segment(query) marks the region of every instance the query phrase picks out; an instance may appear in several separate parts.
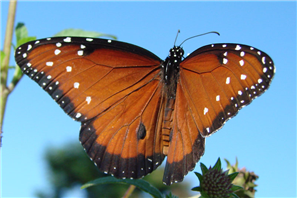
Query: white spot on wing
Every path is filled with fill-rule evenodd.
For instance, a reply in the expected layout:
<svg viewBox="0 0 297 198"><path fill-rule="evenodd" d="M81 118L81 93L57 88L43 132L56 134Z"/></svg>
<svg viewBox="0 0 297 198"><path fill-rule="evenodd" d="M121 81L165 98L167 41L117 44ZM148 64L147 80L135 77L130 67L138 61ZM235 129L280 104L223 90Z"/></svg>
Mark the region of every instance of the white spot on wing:
<svg viewBox="0 0 297 198"><path fill-rule="evenodd" d="M81 116L81 113L77 113L75 117L78 118L82 117Z"/></svg>
<svg viewBox="0 0 297 198"><path fill-rule="evenodd" d="M91 100L91 97L89 96L86 97L87 104L90 104Z"/></svg>
<svg viewBox="0 0 297 198"><path fill-rule="evenodd" d="M242 95L242 91L240 89L238 92L238 95Z"/></svg>
<svg viewBox="0 0 297 198"><path fill-rule="evenodd" d="M267 72L267 68L265 66L263 69L263 73L266 73Z"/></svg>
<svg viewBox="0 0 297 198"><path fill-rule="evenodd" d="M258 79L258 83L262 83L263 80L260 78Z"/></svg>
<svg viewBox="0 0 297 198"><path fill-rule="evenodd" d="M54 53L56 55L60 54L61 50L57 49L56 49Z"/></svg>
<svg viewBox="0 0 297 198"><path fill-rule="evenodd" d="M74 83L74 88L78 89L80 84L77 82Z"/></svg>
<svg viewBox="0 0 297 198"><path fill-rule="evenodd" d="M230 77L227 77L226 80L226 84L230 84Z"/></svg>
<svg viewBox="0 0 297 198"><path fill-rule="evenodd" d="M240 55L242 58L245 54L245 52L243 51L242 52L241 50Z"/></svg>
<svg viewBox="0 0 297 198"><path fill-rule="evenodd" d="M28 52L31 48L32 50L32 45L29 44L27 50Z"/></svg>
<svg viewBox="0 0 297 198"><path fill-rule="evenodd" d="M53 66L54 63L52 62L46 62L46 66Z"/></svg>
<svg viewBox="0 0 297 198"><path fill-rule="evenodd" d="M225 48L225 47L228 45L224 44L221 46Z"/></svg>
<svg viewBox="0 0 297 198"><path fill-rule="evenodd" d="M64 40L64 42L71 42L71 38L70 37L66 37Z"/></svg>
<svg viewBox="0 0 297 198"><path fill-rule="evenodd" d="M240 60L239 62L240 66L243 66L244 64L244 60Z"/></svg>
<svg viewBox="0 0 297 198"><path fill-rule="evenodd" d="M216 101L220 101L220 95L217 95L216 97Z"/></svg>
<svg viewBox="0 0 297 198"><path fill-rule="evenodd" d="M87 47L85 45L81 45L80 47L81 49L85 49Z"/></svg>
<svg viewBox="0 0 297 198"><path fill-rule="evenodd" d="M205 116L208 111L208 108L205 107L204 110L204 114Z"/></svg>
<svg viewBox="0 0 297 198"><path fill-rule="evenodd" d="M76 53L80 56L84 55L83 54L83 50L80 50Z"/></svg>
<svg viewBox="0 0 297 198"><path fill-rule="evenodd" d="M86 41L90 42L94 40L91 38L86 38Z"/></svg>
<svg viewBox="0 0 297 198"><path fill-rule="evenodd" d="M245 74L241 74L241 80L245 80L247 76Z"/></svg>
<svg viewBox="0 0 297 198"><path fill-rule="evenodd" d="M266 57L262 57L262 63L265 64L266 63L266 59L265 61Z"/></svg>
<svg viewBox="0 0 297 198"><path fill-rule="evenodd" d="M223 64L227 64L228 60L227 58L223 58Z"/></svg>
<svg viewBox="0 0 297 198"><path fill-rule="evenodd" d="M71 72L72 71L72 67L71 66L67 66L66 69L67 72Z"/></svg>
<svg viewBox="0 0 297 198"><path fill-rule="evenodd" d="M27 56L27 54L25 52L23 55L23 58L26 58Z"/></svg>
<svg viewBox="0 0 297 198"><path fill-rule="evenodd" d="M63 45L59 42L57 43L56 44L57 47L61 47Z"/></svg>
<svg viewBox="0 0 297 198"><path fill-rule="evenodd" d="M240 45L236 45L235 51L236 50L240 50L241 48L241 46Z"/></svg>

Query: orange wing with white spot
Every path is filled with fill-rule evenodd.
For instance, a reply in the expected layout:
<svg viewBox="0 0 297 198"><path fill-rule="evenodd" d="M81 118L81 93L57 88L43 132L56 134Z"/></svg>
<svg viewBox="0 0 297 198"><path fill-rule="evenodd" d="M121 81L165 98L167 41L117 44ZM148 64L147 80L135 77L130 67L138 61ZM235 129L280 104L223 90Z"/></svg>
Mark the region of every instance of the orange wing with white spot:
<svg viewBox="0 0 297 198"><path fill-rule="evenodd" d="M110 40L73 37L57 37L29 42L16 49L16 60L22 71L38 83L61 107L69 116L82 123L80 134L80 140L85 150L102 172L109 173L120 178L140 178L156 169L163 161L161 130L164 105L161 77L161 61L157 56L142 48L129 44Z"/></svg>
<svg viewBox="0 0 297 198"><path fill-rule="evenodd" d="M255 48L249 46L238 44L214 44L199 48L191 54L180 63L179 79L177 85L175 106L172 119L173 121L171 139L163 181L170 183L181 181L188 171L193 170L197 162L204 153L204 138L219 130L227 120L236 115L239 110L244 106L250 104L252 100L260 95L267 90L274 75L274 65L272 59L265 53Z"/></svg>

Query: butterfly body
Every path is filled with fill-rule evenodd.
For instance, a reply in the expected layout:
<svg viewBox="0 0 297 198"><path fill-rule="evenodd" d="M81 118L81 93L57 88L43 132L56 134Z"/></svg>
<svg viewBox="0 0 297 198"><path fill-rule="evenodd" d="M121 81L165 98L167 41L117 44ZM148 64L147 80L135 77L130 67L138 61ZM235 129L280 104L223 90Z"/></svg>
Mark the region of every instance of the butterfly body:
<svg viewBox="0 0 297 198"><path fill-rule="evenodd" d="M119 178L140 178L155 170L167 156L163 182L168 185L181 181L188 172L194 169L196 163L204 153L205 138L221 128L226 121L235 115L243 106L247 105L255 98L265 91L269 86L274 74L274 65L272 59L265 53L255 48L240 44L214 44L201 47L183 59L184 52L182 48L178 46L173 47L164 61L149 51L134 45L117 41L102 39L75 37L56 37L29 42L17 48L15 55L16 60L22 71L39 84L61 107L72 118L81 122L80 141L89 156L99 168L103 172L111 174Z"/></svg>

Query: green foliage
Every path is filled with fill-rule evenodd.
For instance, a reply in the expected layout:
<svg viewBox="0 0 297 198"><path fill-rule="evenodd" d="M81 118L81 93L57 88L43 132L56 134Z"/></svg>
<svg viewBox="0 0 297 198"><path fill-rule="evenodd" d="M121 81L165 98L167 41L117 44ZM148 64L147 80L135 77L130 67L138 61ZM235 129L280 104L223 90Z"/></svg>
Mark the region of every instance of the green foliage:
<svg viewBox="0 0 297 198"><path fill-rule="evenodd" d="M32 37L28 36L28 31L24 24L25 23L18 23L15 29L16 41L17 45L16 45L17 47L27 42L34 40L36 40L36 37L34 36ZM21 78L22 78L23 74L20 68L18 67L14 67L15 69L12 81L11 82L14 86L18 83Z"/></svg>
<svg viewBox="0 0 297 198"><path fill-rule="evenodd" d="M253 172L250 172L245 169L246 168L239 169L238 166L238 162L237 158L236 161L235 165L232 166L228 160L226 158L225 160L227 164L227 167L230 171L230 173L234 173L237 172L238 174L236 178L234 178L233 184L244 187L234 193L241 198L251 198L255 197L255 193L256 191L255 186L256 188L257 184L253 183L260 177Z"/></svg>
<svg viewBox="0 0 297 198"><path fill-rule="evenodd" d="M170 192L170 193L166 195L166 198L178 198L178 197L174 195Z"/></svg>
<svg viewBox="0 0 297 198"><path fill-rule="evenodd" d="M146 181L141 179L136 180L126 179L118 179L112 176L110 176L108 177L100 178L89 182L83 185L81 188L87 188L95 185L108 184L118 184L116 183L124 184L128 184L133 185L137 187L143 191L148 193L154 197L157 198L163 198L163 194L156 188Z"/></svg>
<svg viewBox="0 0 297 198"><path fill-rule="evenodd" d="M28 31L24 24L25 23L18 23L15 29L16 41L17 41L16 44L17 47L27 42L31 41L36 40L36 37L34 36L28 36Z"/></svg>
<svg viewBox="0 0 297 198"><path fill-rule="evenodd" d="M79 187L89 181L94 180L101 177L105 177L106 175L98 171L97 167L94 164L88 157L80 144L76 143L70 143L61 148L48 148L45 157L48 167L48 177L52 187L52 191L40 191L36 194L40 197L43 197L39 195L48 195L45 197L51 197L58 198L63 197L63 195L66 190L70 190L76 187ZM127 189L127 186L116 184L118 185L110 185L107 184L98 186L91 187L86 189L86 197L90 198L101 197L120 197L124 194Z"/></svg>
<svg viewBox="0 0 297 198"><path fill-rule="evenodd" d="M117 37L113 35L109 34L106 34L93 31L87 31L80 29L66 29L54 35L56 37L65 36L82 37L109 37L113 39L117 39Z"/></svg>
<svg viewBox="0 0 297 198"><path fill-rule="evenodd" d="M35 195L41 198L44 197L54 197L56 198L63 197L64 192L80 186L85 184L89 185L90 181L102 183L99 185L94 185L84 188L87 198L100 197L123 197L129 186L122 183L123 182L130 185L130 182L136 182L132 184L137 186L138 181L141 185L148 184L148 189L153 189L151 194L168 194L170 191L181 197L189 197L189 184L185 182L168 186L164 185L162 182L164 168L160 167L151 174L143 178L143 180L133 180L127 179L127 181L123 180L119 180L113 177L109 177L108 175L101 173L91 160L90 160L80 144L78 143L70 143L60 148L48 148L45 157L48 169L48 177L52 191L40 190ZM148 196L150 196L142 191L144 187L136 188L135 189L129 198L134 198ZM152 184L155 188L151 187ZM154 192L158 189L156 193Z"/></svg>
<svg viewBox="0 0 297 198"><path fill-rule="evenodd" d="M202 171L202 175L199 173L195 173L200 182L200 186L192 188L193 191L199 191L201 194L200 198L235 198L239 197L233 193L243 187L233 185L232 182L238 174L234 172L235 173L228 175L228 170L224 172L223 171L221 167L221 162L219 157L216 163L213 167L209 167L209 169L202 163L200 163L201 171Z"/></svg>

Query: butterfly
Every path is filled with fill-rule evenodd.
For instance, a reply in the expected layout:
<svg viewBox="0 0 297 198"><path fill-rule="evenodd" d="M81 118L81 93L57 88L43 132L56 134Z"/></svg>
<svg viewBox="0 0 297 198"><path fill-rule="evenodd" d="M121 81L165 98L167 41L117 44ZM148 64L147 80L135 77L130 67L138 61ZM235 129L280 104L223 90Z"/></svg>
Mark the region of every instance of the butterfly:
<svg viewBox="0 0 297 198"><path fill-rule="evenodd" d="M113 40L93 38L75 37L52 37L29 42L18 47L15 52L15 60L23 72L41 86L71 118L81 123L79 139L86 152L100 170L119 178L128 178L133 179L140 178L150 173L158 167L167 155L163 181L167 185L182 181L185 175L194 168L196 164L204 153L205 145L205 138L220 129L226 121L235 116L240 109L267 90L274 75L275 69L272 59L265 53L253 47L241 44L223 43L207 45L199 48L184 58L184 51L181 46L174 46L169 52L169 56L164 60L147 50L138 46Z"/></svg>

